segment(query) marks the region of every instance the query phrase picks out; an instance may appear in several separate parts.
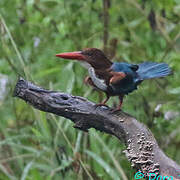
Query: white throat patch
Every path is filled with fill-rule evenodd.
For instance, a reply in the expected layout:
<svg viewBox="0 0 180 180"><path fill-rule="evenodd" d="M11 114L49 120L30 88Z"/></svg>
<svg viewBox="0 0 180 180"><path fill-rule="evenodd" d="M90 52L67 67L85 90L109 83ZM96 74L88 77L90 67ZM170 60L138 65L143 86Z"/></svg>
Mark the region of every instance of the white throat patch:
<svg viewBox="0 0 180 180"><path fill-rule="evenodd" d="M84 68L88 69L92 67L90 64L84 61L80 61L80 63Z"/></svg>

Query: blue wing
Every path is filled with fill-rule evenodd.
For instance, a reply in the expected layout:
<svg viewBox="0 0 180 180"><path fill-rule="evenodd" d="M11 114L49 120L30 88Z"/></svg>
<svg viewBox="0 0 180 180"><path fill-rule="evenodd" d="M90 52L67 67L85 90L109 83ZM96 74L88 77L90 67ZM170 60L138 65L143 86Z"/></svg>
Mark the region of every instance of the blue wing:
<svg viewBox="0 0 180 180"><path fill-rule="evenodd" d="M127 63L113 63L112 67L110 68L115 72L121 72L125 74L124 78L123 78L119 81L116 83L111 84L111 85L113 92L114 95L125 94L127 94L131 92L136 89L137 89L136 81L137 77L138 76L136 72L138 69L138 65L131 64Z"/></svg>

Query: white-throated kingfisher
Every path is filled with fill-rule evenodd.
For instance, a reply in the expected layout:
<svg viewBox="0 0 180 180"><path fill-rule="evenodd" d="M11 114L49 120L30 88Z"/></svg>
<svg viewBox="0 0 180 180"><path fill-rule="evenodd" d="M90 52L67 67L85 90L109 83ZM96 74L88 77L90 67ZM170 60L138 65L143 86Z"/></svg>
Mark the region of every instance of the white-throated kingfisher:
<svg viewBox="0 0 180 180"><path fill-rule="evenodd" d="M102 51L96 48L88 48L82 51L64 53L56 54L56 56L61 58L68 59L77 60L83 64L87 68L90 76L86 79L89 85L93 86L98 89L106 93L106 99L98 105L105 105L111 96L119 96L119 107L115 110L120 110L123 102L123 97L129 93L137 89L137 87L143 80L147 79L158 78L166 76L170 74L171 70L166 63L146 62L139 64L131 64L123 62L111 62L105 55Z"/></svg>

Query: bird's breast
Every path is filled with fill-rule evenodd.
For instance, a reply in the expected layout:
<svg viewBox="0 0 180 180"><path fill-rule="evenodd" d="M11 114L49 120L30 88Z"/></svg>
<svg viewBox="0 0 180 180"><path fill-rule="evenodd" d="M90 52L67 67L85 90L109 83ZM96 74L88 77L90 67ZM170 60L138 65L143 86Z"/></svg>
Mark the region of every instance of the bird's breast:
<svg viewBox="0 0 180 180"><path fill-rule="evenodd" d="M90 76L92 80L95 85L96 86L98 86L96 87L103 91L106 91L108 87L104 79L102 79L97 76L93 67L89 67L91 68L88 68L88 71Z"/></svg>

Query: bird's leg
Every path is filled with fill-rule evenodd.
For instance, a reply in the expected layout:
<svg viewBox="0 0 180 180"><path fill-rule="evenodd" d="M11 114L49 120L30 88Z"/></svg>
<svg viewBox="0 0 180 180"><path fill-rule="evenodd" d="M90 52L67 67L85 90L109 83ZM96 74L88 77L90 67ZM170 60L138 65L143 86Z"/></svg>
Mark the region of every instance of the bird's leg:
<svg viewBox="0 0 180 180"><path fill-rule="evenodd" d="M104 106L108 107L108 105L106 105L106 103L109 99L110 97L107 93L106 95L106 99L100 103L99 103L95 105L96 107L99 106Z"/></svg>
<svg viewBox="0 0 180 180"><path fill-rule="evenodd" d="M112 110L112 112L120 111L123 103L123 99L124 95L120 95L119 98L119 103L118 107Z"/></svg>
<svg viewBox="0 0 180 180"><path fill-rule="evenodd" d="M123 103L123 99L124 95L120 95L122 96L119 96L119 103L118 110L122 110L121 109Z"/></svg>

